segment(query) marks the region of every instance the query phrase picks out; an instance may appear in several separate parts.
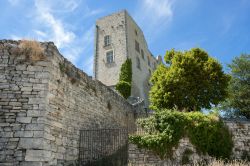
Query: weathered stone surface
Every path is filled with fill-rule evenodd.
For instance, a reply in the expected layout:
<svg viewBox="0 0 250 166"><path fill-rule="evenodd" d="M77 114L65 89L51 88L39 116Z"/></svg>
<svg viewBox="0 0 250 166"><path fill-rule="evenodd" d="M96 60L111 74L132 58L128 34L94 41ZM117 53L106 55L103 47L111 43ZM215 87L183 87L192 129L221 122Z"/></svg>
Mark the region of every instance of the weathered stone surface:
<svg viewBox="0 0 250 166"><path fill-rule="evenodd" d="M26 152L25 161L51 161L51 158L52 160L54 156L53 156L51 151L41 150L27 150Z"/></svg>
<svg viewBox="0 0 250 166"><path fill-rule="evenodd" d="M20 139L19 143L18 148L27 149L43 149L43 144L44 146L45 142L43 138L20 138Z"/></svg>
<svg viewBox="0 0 250 166"><path fill-rule="evenodd" d="M24 161L20 163L20 166L42 166L42 162L26 161Z"/></svg>
<svg viewBox="0 0 250 166"><path fill-rule="evenodd" d="M168 159L162 160L151 152L151 151L145 149L141 149L136 146L137 145L131 144L129 146L129 160L132 165L136 165L140 164L142 165L147 164L151 164L155 165L159 164L172 165L172 164L177 165L182 165L182 158L185 150L188 149L192 151L192 152L188 157L191 162L211 161L213 158L207 155L202 155L198 153L196 149L190 142L188 138L184 138L180 140L179 145L175 150L174 148L173 159L174 163L173 163ZM250 141L249 136L250 126L250 122L244 121L225 121L225 123L228 127L232 134L232 136L234 144L233 152L231 158L236 159L241 159L245 156L243 154L250 156Z"/></svg>
<svg viewBox="0 0 250 166"><path fill-rule="evenodd" d="M33 137L33 132L27 131L17 131L14 133L14 137Z"/></svg>
<svg viewBox="0 0 250 166"><path fill-rule="evenodd" d="M31 62L23 57L25 56L9 54L9 49L1 46L7 43L18 45L17 41L0 41L0 54L3 52L5 56L0 56L0 127L0 164L13 165L14 161L22 165L41 165L45 166L69 163L75 163L78 157L79 137L79 129L115 128L126 127L130 130L133 130L135 126L135 118L134 113L142 109L131 105L118 94L98 81L92 79L61 56L55 46L51 43L42 43L48 59L35 62ZM250 131L248 122L241 125L234 123L228 123L234 134L235 147L234 152L238 158L243 155L243 150L250 149L249 140ZM143 158L150 163L154 163L154 157L149 155L145 156L142 154L129 155L139 159ZM63 64L67 70L61 72L59 64ZM176 154L181 157L181 152Z"/></svg>
<svg viewBox="0 0 250 166"><path fill-rule="evenodd" d="M31 121L32 117L17 117L16 120L17 122L24 123L31 123Z"/></svg>

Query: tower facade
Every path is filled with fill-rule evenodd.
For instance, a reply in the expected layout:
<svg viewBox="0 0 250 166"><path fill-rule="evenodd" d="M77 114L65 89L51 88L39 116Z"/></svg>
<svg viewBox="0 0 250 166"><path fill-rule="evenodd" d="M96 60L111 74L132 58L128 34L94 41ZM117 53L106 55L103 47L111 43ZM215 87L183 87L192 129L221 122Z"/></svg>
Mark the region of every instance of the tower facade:
<svg viewBox="0 0 250 166"><path fill-rule="evenodd" d="M95 47L94 70L94 78L101 81L103 83L108 86L113 87L117 84L119 80L119 76L121 65L125 62L127 58L130 58L132 62L132 79L131 96L135 97L139 97L144 99L146 107L149 104L148 99L148 93L150 89L150 85L149 80L151 73L155 70L157 65L161 62L161 57L155 58L149 50L143 32L126 10L124 10L117 13L112 14L99 19L96 21L95 38Z"/></svg>

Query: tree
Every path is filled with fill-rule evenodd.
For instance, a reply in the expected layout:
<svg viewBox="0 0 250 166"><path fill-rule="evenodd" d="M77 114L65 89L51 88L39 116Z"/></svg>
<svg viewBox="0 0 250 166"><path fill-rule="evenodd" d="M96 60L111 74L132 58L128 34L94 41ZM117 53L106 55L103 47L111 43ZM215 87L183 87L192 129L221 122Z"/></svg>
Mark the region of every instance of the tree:
<svg viewBox="0 0 250 166"><path fill-rule="evenodd" d="M167 65L159 65L158 67L151 77L151 81L153 85L150 91L151 108L155 110L176 108L180 111L198 111L203 108L210 109L212 105L216 105L227 97L227 88L230 77L222 71L222 67L216 60L209 56L207 52L199 48L193 48L193 49L183 52L173 50L167 51L164 59Z"/></svg>
<svg viewBox="0 0 250 166"><path fill-rule="evenodd" d="M229 96L228 100L224 103L225 109L229 110L233 109L233 113L239 115L245 116L246 118L250 119L250 54L243 54L240 56L235 58L229 66L231 70L231 74L230 72L232 78L229 84L229 89L228 87L229 92Z"/></svg>
<svg viewBox="0 0 250 166"><path fill-rule="evenodd" d="M121 71L119 77L119 81L116 86L116 90L125 98L127 99L131 94L131 90L132 74L132 63L131 59L127 59L122 65L121 67Z"/></svg>

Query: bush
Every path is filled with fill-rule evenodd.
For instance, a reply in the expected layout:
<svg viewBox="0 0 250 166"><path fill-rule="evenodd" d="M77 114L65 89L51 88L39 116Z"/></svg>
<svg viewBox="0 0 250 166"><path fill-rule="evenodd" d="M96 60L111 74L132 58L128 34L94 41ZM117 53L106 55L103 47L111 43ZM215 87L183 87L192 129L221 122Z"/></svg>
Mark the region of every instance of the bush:
<svg viewBox="0 0 250 166"><path fill-rule="evenodd" d="M34 40L21 40L20 45L20 51L21 53L26 55L27 59L31 60L32 61L36 61L43 60L45 59L44 50L41 46L40 43Z"/></svg>
<svg viewBox="0 0 250 166"><path fill-rule="evenodd" d="M119 81L116 86L116 90L126 99L130 96L131 92L131 84L127 82L123 81Z"/></svg>
<svg viewBox="0 0 250 166"><path fill-rule="evenodd" d="M127 59L122 65L121 67L121 71L119 77L119 81L124 81L130 83L132 82L132 63L131 59Z"/></svg>
<svg viewBox="0 0 250 166"><path fill-rule="evenodd" d="M133 135L129 137L131 142L138 145L138 147L145 148L151 150L162 159L166 157L172 157L172 149L178 145L180 139L185 136L189 137L191 143L196 147L197 151L203 153L203 154L207 153L211 156L224 159L229 158L232 150L233 144L231 136L228 129L221 120L214 115L205 115L199 112L191 112L187 113L183 112L179 112L175 110L162 110L155 113L152 117L144 119L137 122L141 127L146 129L144 135Z"/></svg>
<svg viewBox="0 0 250 166"><path fill-rule="evenodd" d="M119 81L116 86L116 90L125 98L127 99L131 94L131 90L132 74L132 64L131 59L127 59L122 65L121 67L121 71L119 77Z"/></svg>

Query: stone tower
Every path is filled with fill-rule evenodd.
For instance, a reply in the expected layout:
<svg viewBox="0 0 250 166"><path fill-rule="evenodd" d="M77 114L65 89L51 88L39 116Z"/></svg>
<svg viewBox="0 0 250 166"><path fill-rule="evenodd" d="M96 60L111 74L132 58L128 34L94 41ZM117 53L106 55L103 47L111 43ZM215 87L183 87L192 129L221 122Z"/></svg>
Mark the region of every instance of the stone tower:
<svg viewBox="0 0 250 166"><path fill-rule="evenodd" d="M156 68L156 67L161 61L161 56L155 58L149 50L143 32L126 10L124 10L117 13L112 14L99 19L96 21L95 44L94 72L94 78L101 81L104 84L113 88L119 80L119 76L121 65L125 62L127 58L130 58L132 62L132 84L131 95L134 97L139 97L144 99L146 108L148 105L148 94L150 87L149 78L151 74Z"/></svg>

